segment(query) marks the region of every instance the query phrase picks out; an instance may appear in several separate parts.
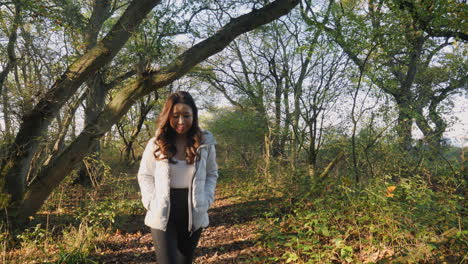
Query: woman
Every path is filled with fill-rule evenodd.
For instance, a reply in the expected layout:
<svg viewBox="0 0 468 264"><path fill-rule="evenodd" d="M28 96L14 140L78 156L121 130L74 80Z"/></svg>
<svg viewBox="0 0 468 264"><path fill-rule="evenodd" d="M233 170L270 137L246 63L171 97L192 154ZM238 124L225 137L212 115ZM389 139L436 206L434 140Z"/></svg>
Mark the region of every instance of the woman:
<svg viewBox="0 0 468 264"><path fill-rule="evenodd" d="M207 210L213 202L218 173L215 150L215 140L212 134L199 128L197 108L193 99L188 92L179 91L170 95L167 100L157 122L156 137L150 139L143 154L138 174L138 180L142 196L142 202L147 211L145 219L145 224L150 227L156 250L158 264L192 263L193 254L201 234L203 228L207 227L209 223Z"/></svg>

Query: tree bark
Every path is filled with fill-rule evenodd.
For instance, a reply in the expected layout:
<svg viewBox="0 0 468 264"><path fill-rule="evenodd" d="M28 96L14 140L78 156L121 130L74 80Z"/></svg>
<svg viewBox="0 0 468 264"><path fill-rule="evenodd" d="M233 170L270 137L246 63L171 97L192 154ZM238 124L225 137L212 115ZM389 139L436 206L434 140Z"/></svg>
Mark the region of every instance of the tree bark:
<svg viewBox="0 0 468 264"><path fill-rule="evenodd" d="M8 61L2 72L0 72L0 94L2 94L2 91L4 87L4 84L9 73L11 69L15 66L16 62L16 58L14 50L17 38L17 30L21 21L21 5L18 1L14 1L15 9L14 19L10 34L8 39L7 50Z"/></svg>
<svg viewBox="0 0 468 264"><path fill-rule="evenodd" d="M411 109L408 105L404 104L398 104L398 111L397 128L396 128L400 146L402 150L408 151L411 150L412 144L411 146L412 140L412 129L413 119L411 113Z"/></svg>
<svg viewBox="0 0 468 264"><path fill-rule="evenodd" d="M281 145L282 149L283 149L290 137L291 114L290 112L289 101L289 88L286 84L283 90L283 104L285 108L284 110L285 114L285 119L283 128L281 132Z"/></svg>
<svg viewBox="0 0 468 264"><path fill-rule="evenodd" d="M275 116L274 123L272 140L272 153L273 157L277 157L283 155L284 151L281 144L281 101L282 93L284 89L283 84L284 74L278 74L276 67L277 67L276 62L274 57L269 62L269 72L273 77L275 81L274 106L275 111L274 112Z"/></svg>
<svg viewBox="0 0 468 264"><path fill-rule="evenodd" d="M2 90L2 95L1 93L2 98L3 114L3 118L5 125L5 132L4 136L7 140L7 142L11 142L13 135L13 133L11 123L11 119L9 106L8 89L7 90L5 86Z"/></svg>

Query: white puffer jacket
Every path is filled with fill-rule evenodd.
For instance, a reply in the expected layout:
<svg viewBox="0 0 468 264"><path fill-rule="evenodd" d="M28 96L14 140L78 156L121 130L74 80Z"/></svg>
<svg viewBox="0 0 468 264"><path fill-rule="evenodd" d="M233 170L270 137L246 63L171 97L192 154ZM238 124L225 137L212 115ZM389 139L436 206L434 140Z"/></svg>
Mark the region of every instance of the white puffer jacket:
<svg viewBox="0 0 468 264"><path fill-rule="evenodd" d="M143 206L147 209L147 213L145 217L145 224L152 228L165 231L166 229L170 211L170 193L169 166L168 160L156 160L153 153L156 147L154 143L155 138L151 138L148 143L144 151L137 176L142 198ZM214 197L218 174L218 169L216 159L215 146L216 142L212 134L207 131L202 131L203 142L197 150L198 155L195 162L195 171L189 191L188 206L189 204L189 233L209 225L208 209L214 201Z"/></svg>

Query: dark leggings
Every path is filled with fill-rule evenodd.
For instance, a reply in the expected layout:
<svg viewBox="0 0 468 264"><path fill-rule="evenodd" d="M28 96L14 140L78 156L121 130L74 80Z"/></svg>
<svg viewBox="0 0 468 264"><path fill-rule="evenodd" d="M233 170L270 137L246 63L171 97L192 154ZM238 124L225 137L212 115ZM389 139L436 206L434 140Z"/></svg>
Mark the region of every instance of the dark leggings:
<svg viewBox="0 0 468 264"><path fill-rule="evenodd" d="M158 264L187 264L192 263L194 252L200 237L202 230L201 228L191 234L188 231L188 189L170 189L170 196L171 206L169 219L166 231L155 229L151 229L153 241L155 245Z"/></svg>

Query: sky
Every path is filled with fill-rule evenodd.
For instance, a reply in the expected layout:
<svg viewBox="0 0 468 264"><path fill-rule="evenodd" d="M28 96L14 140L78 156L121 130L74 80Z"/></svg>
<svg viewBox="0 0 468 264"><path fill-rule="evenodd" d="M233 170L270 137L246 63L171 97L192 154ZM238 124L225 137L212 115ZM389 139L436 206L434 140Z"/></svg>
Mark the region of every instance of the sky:
<svg viewBox="0 0 468 264"><path fill-rule="evenodd" d="M465 146L468 146L468 96L463 96L465 97L460 97L455 100L455 104L452 112L454 116L458 119L453 125L448 128L445 134L446 137L460 139L460 143L462 136L466 138Z"/></svg>

